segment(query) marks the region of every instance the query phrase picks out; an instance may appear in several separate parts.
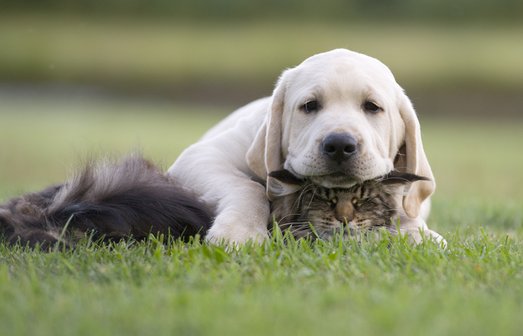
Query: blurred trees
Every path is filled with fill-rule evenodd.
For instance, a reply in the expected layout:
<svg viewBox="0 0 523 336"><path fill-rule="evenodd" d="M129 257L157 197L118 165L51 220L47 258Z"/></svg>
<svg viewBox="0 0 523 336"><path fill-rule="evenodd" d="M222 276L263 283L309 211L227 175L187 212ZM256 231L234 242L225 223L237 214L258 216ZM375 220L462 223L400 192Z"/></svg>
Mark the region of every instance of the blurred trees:
<svg viewBox="0 0 523 336"><path fill-rule="evenodd" d="M516 22L521 19L523 11L523 1L519 0L321 0L255 0L251 1L239 0L0 0L0 7L5 11L26 11L75 13L92 15L165 17L183 19L228 20L245 20L273 18L289 18L293 20L334 20L342 22L352 20L363 21L382 20L437 21L447 21L468 22L472 21Z"/></svg>
<svg viewBox="0 0 523 336"><path fill-rule="evenodd" d="M478 101L481 106L487 106L481 99L485 93L501 93L491 111L520 110L523 84L523 48L520 42L523 30L523 0L223 0L0 0L0 86L15 83L57 83L64 86L83 85L113 89L134 94L144 92L181 97L188 100L214 99L224 101L253 98L268 94L282 68L294 65L312 54L338 47L345 47L377 57L391 67L398 79L409 91L428 92L433 96L435 90L457 92L449 106L460 100L463 92L472 92L475 98L466 101ZM439 104L439 97L434 97L431 105Z"/></svg>

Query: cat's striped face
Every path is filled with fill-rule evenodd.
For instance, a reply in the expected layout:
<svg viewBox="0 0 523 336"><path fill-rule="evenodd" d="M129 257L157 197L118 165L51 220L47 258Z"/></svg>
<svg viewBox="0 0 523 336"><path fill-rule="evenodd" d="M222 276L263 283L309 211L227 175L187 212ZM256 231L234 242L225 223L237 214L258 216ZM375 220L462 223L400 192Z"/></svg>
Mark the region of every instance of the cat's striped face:
<svg viewBox="0 0 523 336"><path fill-rule="evenodd" d="M395 221L393 220L396 215L401 192L403 185L422 178L410 176L391 179L383 178L367 181L347 189L335 188L325 188L303 181L299 190L293 193L275 199L272 204L272 216L282 230L290 230L296 238L308 237L324 239L340 233L347 236L355 233L383 227L391 231L395 229Z"/></svg>
<svg viewBox="0 0 523 336"><path fill-rule="evenodd" d="M312 238L327 238L340 232L346 235L359 231L373 228L390 226L392 217L395 213L395 205L394 198L390 192L382 190L376 183L364 183L348 189L328 189L311 185L303 189L294 202L294 206L289 213L294 214L285 216L278 221L281 229L290 229L294 236L298 238L310 236Z"/></svg>

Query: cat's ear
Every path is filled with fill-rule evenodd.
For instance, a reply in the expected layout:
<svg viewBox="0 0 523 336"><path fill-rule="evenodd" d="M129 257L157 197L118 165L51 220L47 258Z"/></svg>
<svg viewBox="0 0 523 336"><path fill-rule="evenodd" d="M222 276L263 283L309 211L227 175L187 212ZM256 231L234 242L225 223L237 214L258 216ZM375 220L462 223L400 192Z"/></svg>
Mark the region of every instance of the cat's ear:
<svg viewBox="0 0 523 336"><path fill-rule="evenodd" d="M300 190L303 185L304 180L298 178L291 173L287 170L277 170L279 171L274 171L268 174L271 178L267 180L268 182L267 189L269 193L272 197L280 197L292 194Z"/></svg>
<svg viewBox="0 0 523 336"><path fill-rule="evenodd" d="M388 174L384 176L381 182L384 185L406 185L418 181L430 181L430 179L426 177L420 176L415 174L396 171L393 171Z"/></svg>

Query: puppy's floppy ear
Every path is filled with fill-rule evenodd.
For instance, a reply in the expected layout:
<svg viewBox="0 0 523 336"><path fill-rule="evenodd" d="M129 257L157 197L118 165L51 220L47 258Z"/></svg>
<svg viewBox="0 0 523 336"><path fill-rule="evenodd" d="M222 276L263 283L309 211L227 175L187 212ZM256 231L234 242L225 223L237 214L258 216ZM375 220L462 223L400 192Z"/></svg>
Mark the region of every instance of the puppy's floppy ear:
<svg viewBox="0 0 523 336"><path fill-rule="evenodd" d="M420 209L421 203L431 195L435 190L435 182L433 174L424 150L421 137L420 125L411 102L402 89L400 89L399 98L399 111L405 126L405 130L404 149L401 149L398 157L395 163L395 169L401 171L426 177L430 180L426 181L420 181L407 187L406 194L403 199L403 207L407 215L412 218L418 217Z"/></svg>
<svg viewBox="0 0 523 336"><path fill-rule="evenodd" d="M280 170L283 164L281 148L282 130L282 117L284 106L284 100L286 88L286 77L289 71L288 69L280 78L273 93L272 98L268 112L264 122L258 131L254 140L246 155L247 164L252 171L258 176L263 179L271 179L268 175L269 172Z"/></svg>

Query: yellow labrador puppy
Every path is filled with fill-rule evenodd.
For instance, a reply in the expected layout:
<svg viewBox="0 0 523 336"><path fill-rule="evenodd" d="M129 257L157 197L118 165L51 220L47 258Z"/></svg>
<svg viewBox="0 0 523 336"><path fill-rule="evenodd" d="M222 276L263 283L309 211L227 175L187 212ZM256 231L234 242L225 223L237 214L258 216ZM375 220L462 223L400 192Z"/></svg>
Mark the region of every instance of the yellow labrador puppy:
<svg viewBox="0 0 523 336"><path fill-rule="evenodd" d="M405 193L402 200L401 231L408 233L418 243L421 239L420 231L441 242L441 236L427 228L425 222L429 207L428 199L435 189L434 177L423 148L419 123L411 103L386 66L374 58L344 49L337 49L312 56L294 68L284 71L279 80L272 96L254 102L238 110L209 131L200 141L189 147L169 169L168 173L194 192L213 209L216 218L206 238L211 242L224 242L240 244L250 241L261 241L268 236L267 226L270 212L269 201L272 197L271 178L268 173L284 168L299 177L305 177L325 187L348 187L356 183L381 176L395 169L431 178L414 184Z"/></svg>

